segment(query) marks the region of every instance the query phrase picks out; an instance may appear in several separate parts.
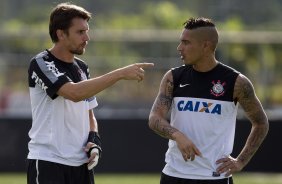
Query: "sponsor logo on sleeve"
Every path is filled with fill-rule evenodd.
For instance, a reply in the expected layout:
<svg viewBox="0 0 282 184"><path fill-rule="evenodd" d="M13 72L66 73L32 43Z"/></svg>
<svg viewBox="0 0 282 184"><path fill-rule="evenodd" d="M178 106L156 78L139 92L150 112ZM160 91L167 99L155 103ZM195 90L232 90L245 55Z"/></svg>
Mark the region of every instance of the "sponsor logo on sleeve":
<svg viewBox="0 0 282 184"><path fill-rule="evenodd" d="M40 86L45 92L48 88L43 81L39 78L37 74L33 71L31 78L34 79L35 83L38 84L39 88Z"/></svg>

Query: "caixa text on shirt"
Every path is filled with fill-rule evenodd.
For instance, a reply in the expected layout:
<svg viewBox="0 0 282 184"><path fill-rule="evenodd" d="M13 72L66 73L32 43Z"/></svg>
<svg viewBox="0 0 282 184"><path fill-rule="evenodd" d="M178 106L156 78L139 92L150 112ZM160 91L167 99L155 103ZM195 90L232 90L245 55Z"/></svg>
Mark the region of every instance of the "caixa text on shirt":
<svg viewBox="0 0 282 184"><path fill-rule="evenodd" d="M44 83L38 76L33 70L33 72L31 78L34 79L35 83L38 84L39 88L40 86L45 92L48 88Z"/></svg>
<svg viewBox="0 0 282 184"><path fill-rule="evenodd" d="M184 100L180 100L177 104L177 109L180 111L184 111L199 112L203 112L208 113L221 115L221 104L216 104L208 102L200 101L193 101L189 100L185 101Z"/></svg>

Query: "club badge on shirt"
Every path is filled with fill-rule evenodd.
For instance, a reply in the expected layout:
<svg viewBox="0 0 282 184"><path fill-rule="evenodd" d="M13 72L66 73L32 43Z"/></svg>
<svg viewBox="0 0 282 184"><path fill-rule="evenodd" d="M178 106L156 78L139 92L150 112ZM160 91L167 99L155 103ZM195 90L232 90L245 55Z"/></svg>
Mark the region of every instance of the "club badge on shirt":
<svg viewBox="0 0 282 184"><path fill-rule="evenodd" d="M211 91L210 89L211 94L217 97L222 96L223 96L225 92L224 87L226 84L226 82L221 82L219 79L217 82L213 81L212 82L213 85Z"/></svg>

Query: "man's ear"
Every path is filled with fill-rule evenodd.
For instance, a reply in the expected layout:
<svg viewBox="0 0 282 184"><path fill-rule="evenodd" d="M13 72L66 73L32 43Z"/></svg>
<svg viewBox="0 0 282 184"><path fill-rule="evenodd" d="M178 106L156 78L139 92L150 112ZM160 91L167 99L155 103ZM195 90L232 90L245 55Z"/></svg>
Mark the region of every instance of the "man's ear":
<svg viewBox="0 0 282 184"><path fill-rule="evenodd" d="M203 46L205 50L213 50L214 48L213 49L214 45L211 41L206 40L206 42L205 40Z"/></svg>
<svg viewBox="0 0 282 184"><path fill-rule="evenodd" d="M56 31L56 32L58 39L59 40L63 40L65 36L65 32L63 30L59 29Z"/></svg>

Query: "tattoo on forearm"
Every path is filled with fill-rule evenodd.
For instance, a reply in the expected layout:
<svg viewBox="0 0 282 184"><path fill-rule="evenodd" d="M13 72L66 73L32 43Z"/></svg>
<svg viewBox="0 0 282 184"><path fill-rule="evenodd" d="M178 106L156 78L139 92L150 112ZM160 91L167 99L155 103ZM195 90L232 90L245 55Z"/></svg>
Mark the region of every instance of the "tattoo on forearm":
<svg viewBox="0 0 282 184"><path fill-rule="evenodd" d="M168 124L164 123L161 123L162 120L160 119L156 119L154 125L155 125L154 130L156 133L165 138L171 139L172 138L172 134L178 130L172 127Z"/></svg>
<svg viewBox="0 0 282 184"><path fill-rule="evenodd" d="M245 147L243 150L243 151L238 158L242 163L247 164L249 161L253 156L258 149L261 144L263 141L267 133L268 129L263 126L261 127L255 129L255 130L253 129L249 137Z"/></svg>

